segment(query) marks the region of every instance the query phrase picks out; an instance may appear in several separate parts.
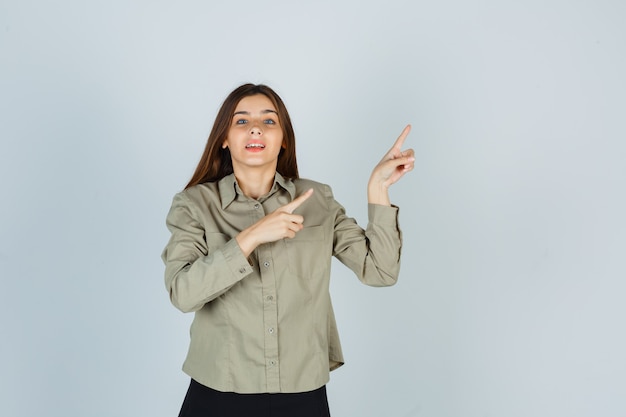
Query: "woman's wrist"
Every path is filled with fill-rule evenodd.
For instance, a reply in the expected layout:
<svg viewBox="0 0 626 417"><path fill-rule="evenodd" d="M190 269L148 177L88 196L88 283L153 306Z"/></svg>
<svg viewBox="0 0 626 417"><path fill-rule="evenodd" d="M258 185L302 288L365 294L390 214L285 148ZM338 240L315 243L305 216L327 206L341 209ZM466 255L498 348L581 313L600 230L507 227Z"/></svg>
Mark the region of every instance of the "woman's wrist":
<svg viewBox="0 0 626 417"><path fill-rule="evenodd" d="M235 238L241 250L245 257L249 257L250 255L258 245L254 239L253 235L248 228L239 233Z"/></svg>
<svg viewBox="0 0 626 417"><path fill-rule="evenodd" d="M368 184L368 203L389 206L391 205L388 192L388 187L380 182L370 180Z"/></svg>

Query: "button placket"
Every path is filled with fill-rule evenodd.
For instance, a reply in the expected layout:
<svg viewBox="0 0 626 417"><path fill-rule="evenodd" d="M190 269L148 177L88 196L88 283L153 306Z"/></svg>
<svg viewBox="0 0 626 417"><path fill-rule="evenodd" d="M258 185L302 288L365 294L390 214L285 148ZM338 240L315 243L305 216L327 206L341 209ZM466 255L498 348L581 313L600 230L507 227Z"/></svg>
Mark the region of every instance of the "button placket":
<svg viewBox="0 0 626 417"><path fill-rule="evenodd" d="M276 301L276 277L274 273L274 268L272 256L272 243L258 248L259 272L261 276L263 308L263 323L265 331L265 342L266 378L268 389L275 390L280 389L280 377L278 363L279 359L278 354L278 313Z"/></svg>

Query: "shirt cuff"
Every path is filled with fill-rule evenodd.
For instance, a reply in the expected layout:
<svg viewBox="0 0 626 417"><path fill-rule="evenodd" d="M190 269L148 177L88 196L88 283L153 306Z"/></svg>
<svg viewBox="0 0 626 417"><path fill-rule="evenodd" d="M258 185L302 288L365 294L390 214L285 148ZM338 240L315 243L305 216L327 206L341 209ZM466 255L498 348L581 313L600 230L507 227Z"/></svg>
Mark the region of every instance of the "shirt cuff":
<svg viewBox="0 0 626 417"><path fill-rule="evenodd" d="M222 250L223 256L234 276L238 277L240 279L253 272L253 268L244 255L235 238L233 238L225 244Z"/></svg>
<svg viewBox="0 0 626 417"><path fill-rule="evenodd" d="M393 205L389 206L374 204L369 203L368 206L368 218L369 222L380 225L389 225L396 226L398 217L399 209L398 207Z"/></svg>

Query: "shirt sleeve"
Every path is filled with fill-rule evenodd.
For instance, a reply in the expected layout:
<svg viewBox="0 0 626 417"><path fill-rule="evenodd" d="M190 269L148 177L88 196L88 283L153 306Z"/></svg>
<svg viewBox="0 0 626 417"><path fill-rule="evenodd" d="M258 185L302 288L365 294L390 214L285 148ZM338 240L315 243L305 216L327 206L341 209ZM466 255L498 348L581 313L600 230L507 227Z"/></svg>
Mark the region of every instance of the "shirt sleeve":
<svg viewBox="0 0 626 417"><path fill-rule="evenodd" d="M334 207L335 217L333 249L333 255L353 271L363 283L373 286L389 286L395 284L399 275L402 240L401 232L398 225L398 207L368 204L368 225L364 231L355 220L347 216L343 207L332 198L332 193L330 203Z"/></svg>
<svg viewBox="0 0 626 417"><path fill-rule="evenodd" d="M225 292L242 279L254 271L243 254L236 240L218 233L206 233L205 228L194 214L193 204L183 192L175 196L166 220L167 226L172 235L162 254L162 259L165 265L165 282L172 304L184 312L196 311Z"/></svg>

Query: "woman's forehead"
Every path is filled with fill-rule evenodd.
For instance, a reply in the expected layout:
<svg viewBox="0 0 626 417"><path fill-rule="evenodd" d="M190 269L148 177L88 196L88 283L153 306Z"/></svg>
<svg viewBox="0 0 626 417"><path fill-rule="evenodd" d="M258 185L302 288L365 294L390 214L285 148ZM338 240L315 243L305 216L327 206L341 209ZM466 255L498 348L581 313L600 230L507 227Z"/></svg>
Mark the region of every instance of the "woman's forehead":
<svg viewBox="0 0 626 417"><path fill-rule="evenodd" d="M257 95L248 96L241 99L237 105L235 110L236 112L240 111L255 112L266 110L273 110L275 113L277 110L272 101L266 96L262 94L255 94Z"/></svg>

